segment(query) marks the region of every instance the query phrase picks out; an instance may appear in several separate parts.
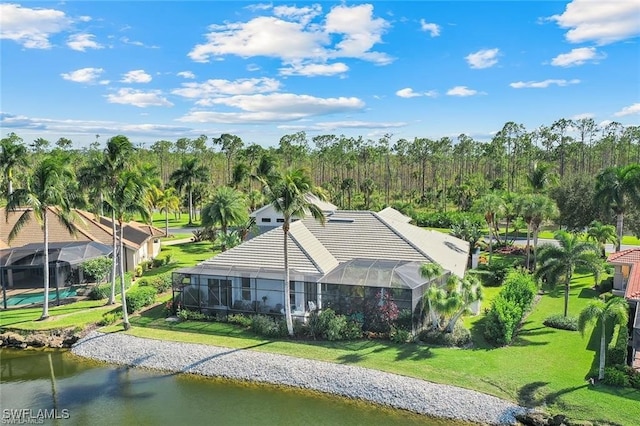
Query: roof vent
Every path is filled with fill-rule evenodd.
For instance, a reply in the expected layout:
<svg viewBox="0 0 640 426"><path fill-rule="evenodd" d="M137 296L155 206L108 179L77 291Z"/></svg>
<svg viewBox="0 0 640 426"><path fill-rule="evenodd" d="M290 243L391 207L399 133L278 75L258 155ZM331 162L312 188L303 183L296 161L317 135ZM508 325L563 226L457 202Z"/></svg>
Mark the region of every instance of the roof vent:
<svg viewBox="0 0 640 426"><path fill-rule="evenodd" d="M330 222L343 223L353 223L354 221L354 219L353 218L335 217L330 217L328 221Z"/></svg>

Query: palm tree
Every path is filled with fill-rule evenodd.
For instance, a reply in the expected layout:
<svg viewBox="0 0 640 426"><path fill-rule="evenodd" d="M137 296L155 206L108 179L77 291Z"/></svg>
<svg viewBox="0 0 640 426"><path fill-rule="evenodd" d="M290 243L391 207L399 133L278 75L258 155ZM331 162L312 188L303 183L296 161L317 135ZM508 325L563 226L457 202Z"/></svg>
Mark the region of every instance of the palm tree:
<svg viewBox="0 0 640 426"><path fill-rule="evenodd" d="M440 264L433 262L421 265L420 269L420 273L421 277L427 280L428 284L428 289L423 300L427 306L426 306L429 313L431 326L433 328L437 328L438 324L438 319L437 314L433 308L432 303L432 299L429 295L429 291L433 288L437 288L437 286L432 285L434 279L440 277L444 271Z"/></svg>
<svg viewBox="0 0 640 426"><path fill-rule="evenodd" d="M125 219L136 213L139 214L146 223L151 223L151 217L145 199L145 194L146 190L144 178L140 175L138 171L123 171L118 177L116 185L106 198L105 202L108 209L117 220L119 232L118 239L118 258L123 316L123 324L125 331L130 328L127 309L125 290L123 232Z"/></svg>
<svg viewBox="0 0 640 426"><path fill-rule="evenodd" d="M491 261L494 235L499 243L500 239L498 233L498 221L504 210L504 203L501 197L496 193L492 192L485 195L476 201L473 206L473 210L483 214L489 229L489 262Z"/></svg>
<svg viewBox="0 0 640 426"><path fill-rule="evenodd" d="M601 334L600 343L598 380L604 379L604 371L606 358L606 331L607 323L611 320L612 326L618 325L623 328L628 321L629 309L628 303L622 297L612 297L607 303L599 299L591 301L580 313L578 321L578 329L583 336L587 325L592 324L599 325Z"/></svg>
<svg viewBox="0 0 640 426"><path fill-rule="evenodd" d="M165 216L165 236L168 236L169 232L169 211L175 211L179 209L180 200L176 193L175 188L169 187L161 190L156 202L156 207L160 209L160 212L164 212Z"/></svg>
<svg viewBox="0 0 640 426"><path fill-rule="evenodd" d="M371 197L376 188L376 184L370 177L361 182L360 186L360 190L362 191L364 198L364 207L367 211L370 207L371 203Z"/></svg>
<svg viewBox="0 0 640 426"><path fill-rule="evenodd" d="M615 226L611 225L605 225L598 221L593 221L587 231L587 238L597 242L600 248L602 257L606 257L605 245L608 241L616 245L618 241L618 238Z"/></svg>
<svg viewBox="0 0 640 426"><path fill-rule="evenodd" d="M596 178L595 198L596 202L601 205L608 211L613 211L616 215L616 227L618 239L616 243L616 251L620 251L620 248L624 230L624 217L625 213L630 206L636 209L640 209L640 164L629 164L631 165L616 167L610 167L602 171Z"/></svg>
<svg viewBox="0 0 640 426"><path fill-rule="evenodd" d="M10 133L8 137L0 140L0 168L7 183L7 196L11 195L13 191L13 172L19 167L27 167L27 150L21 139L14 133Z"/></svg>
<svg viewBox="0 0 640 426"><path fill-rule="evenodd" d="M527 255L526 266L530 269L530 251L529 249L530 235L532 235L533 241L533 253L534 251L533 265L536 264L538 236L541 224L545 221L553 217L557 214L557 207L554 201L542 194L530 194L522 197L519 201L519 210L521 215L527 224Z"/></svg>
<svg viewBox="0 0 640 426"><path fill-rule="evenodd" d="M551 182L552 178L551 170L551 166L547 164L535 164L533 170L528 174L527 178L528 182L532 189L534 193L543 193Z"/></svg>
<svg viewBox="0 0 640 426"><path fill-rule="evenodd" d="M40 223L44 236L43 264L44 292L43 311L41 319L48 318L49 289L50 285L49 270L49 237L48 214L53 207L57 209L56 215L63 226L73 235L76 231L73 225L76 215L72 212L67 186L74 177L73 173L68 164L55 157L46 157L33 171L28 177L26 187L15 190L8 198L5 220L8 220L9 212L14 212L21 207L28 207L18 219L10 232L8 237L9 241L13 240L23 227L27 223L34 217Z"/></svg>
<svg viewBox="0 0 640 426"><path fill-rule="evenodd" d="M558 241L558 245L546 244L542 246L538 257L539 265L536 275L539 278L546 278L553 286L561 279L564 283L564 316L568 316L568 306L570 285L574 270L578 266L587 268L592 271L596 269L600 260L597 247L593 243L585 241L581 241L578 235L564 231L559 231L554 234L554 238Z"/></svg>
<svg viewBox="0 0 640 426"><path fill-rule="evenodd" d="M227 246L226 241L228 241L228 227L231 225L239 225L248 221L247 203L244 196L241 192L229 187L224 186L218 188L214 194L212 200L203 207L201 214L202 225L206 227L214 227L219 224L224 238L220 239L221 245L221 250L226 252Z"/></svg>
<svg viewBox="0 0 640 426"><path fill-rule="evenodd" d="M348 199L347 207L350 211L351 207L351 203L352 191L355 186L355 181L354 179L349 177L350 178L345 178L341 183L341 189L342 191L346 191L347 195L347 201Z"/></svg>
<svg viewBox="0 0 640 426"><path fill-rule="evenodd" d="M173 181L178 191L186 190L188 194L189 221L188 224L189 226L193 225L193 193L194 185L198 182L204 182L208 181L209 175L207 168L199 164L198 158L188 158L183 160L180 168L174 171L170 176L171 181Z"/></svg>
<svg viewBox="0 0 640 426"><path fill-rule="evenodd" d="M268 201L274 208L278 212L282 214L284 221L282 227L284 235L284 286L285 314L288 332L292 336L294 332L291 314L290 291L290 279L288 252L288 235L292 217L303 217L310 214L323 225L326 219L321 210L315 205L307 201L305 194L314 190L310 177L307 171L303 169L294 169L287 172L279 178L273 178L269 181L265 180L262 181L264 186L263 190Z"/></svg>
<svg viewBox="0 0 640 426"><path fill-rule="evenodd" d="M471 304L483 298L483 290L478 278L474 275L466 274L462 279L455 275L451 275L448 280L447 285L448 292L443 304L445 314L449 315L449 320L444 332L450 333L454 331L455 325Z"/></svg>

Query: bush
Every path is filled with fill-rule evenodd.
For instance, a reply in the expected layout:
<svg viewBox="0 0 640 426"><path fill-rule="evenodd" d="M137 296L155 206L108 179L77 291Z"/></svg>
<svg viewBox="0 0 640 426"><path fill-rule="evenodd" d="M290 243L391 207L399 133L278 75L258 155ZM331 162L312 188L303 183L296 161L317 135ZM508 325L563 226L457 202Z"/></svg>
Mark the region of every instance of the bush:
<svg viewBox="0 0 640 426"><path fill-rule="evenodd" d="M454 224L458 224L466 220L471 224L475 224L481 227L485 225L485 219L481 214L464 212L459 212L456 211L452 212L424 213L418 213L414 218L416 222L417 226L423 227L440 228L451 228Z"/></svg>
<svg viewBox="0 0 640 426"><path fill-rule="evenodd" d="M139 286L134 288L127 292L126 296L127 302L127 312L132 313L143 308L144 307L150 305L155 302L157 292L155 288L147 286Z"/></svg>
<svg viewBox="0 0 640 426"><path fill-rule="evenodd" d="M227 321L230 323L236 324L241 326L247 328L251 327L252 323L252 319L251 318L241 314L232 314L227 317Z"/></svg>
<svg viewBox="0 0 640 426"><path fill-rule="evenodd" d="M94 300L99 300L104 299L109 297L111 289L111 283L106 283L92 287L88 295L89 299ZM124 277L125 285L125 289L128 289L131 285L132 280L130 273L125 273ZM116 295L120 294L121 289L120 281L118 277L116 281L115 292Z"/></svg>
<svg viewBox="0 0 640 426"><path fill-rule="evenodd" d="M277 321L267 316L263 315L256 315L251 318L251 328L253 332L261 336L268 337L281 337L286 336L288 332L286 328L286 324L284 324L284 331L281 323L284 323L284 321Z"/></svg>
<svg viewBox="0 0 640 426"><path fill-rule="evenodd" d="M601 294L607 293L612 291L613 287L613 276L611 276L601 281L597 288L598 293Z"/></svg>
<svg viewBox="0 0 640 426"><path fill-rule="evenodd" d="M340 340L354 340L362 337L362 315L353 315L348 318L343 315L337 315L332 309L328 308L319 313L313 312L310 316L307 324L305 330L309 336L315 339L320 338L331 341Z"/></svg>
<svg viewBox="0 0 640 426"><path fill-rule="evenodd" d="M157 291L158 295L167 291L171 288L172 282L171 273L167 273L151 277L145 277L141 278L138 282L138 286L142 287L147 286L153 287Z"/></svg>
<svg viewBox="0 0 640 426"><path fill-rule="evenodd" d="M479 265L477 270L484 286L496 287L502 285L508 273L516 267L519 263L519 261L507 262L494 261L490 263Z"/></svg>
<svg viewBox="0 0 640 426"><path fill-rule="evenodd" d="M95 281L99 284L104 281L111 270L112 269L113 261L110 257L100 257L92 259L86 261L81 264L82 269L86 279Z"/></svg>
<svg viewBox="0 0 640 426"><path fill-rule="evenodd" d="M394 322L395 328L411 332L412 328L413 322L413 317L412 313L410 309L402 309L399 313L397 318Z"/></svg>
<svg viewBox="0 0 640 426"><path fill-rule="evenodd" d="M632 368L629 370L631 370L629 380L631 387L632 387L636 389L640 389L640 372L635 370Z"/></svg>
<svg viewBox="0 0 640 426"><path fill-rule="evenodd" d="M486 317L485 334L486 339L491 342L500 346L509 344L513 340L517 328L523 316L522 310L516 303L506 299L500 292L494 300L490 309Z"/></svg>
<svg viewBox="0 0 640 426"><path fill-rule="evenodd" d="M565 317L560 314L554 314L546 319L543 323L545 326L557 329L576 331L578 330L578 322L577 318L573 317Z"/></svg>
<svg viewBox="0 0 640 426"><path fill-rule="evenodd" d="M165 265L165 259L163 258L153 258L151 261L151 267L153 268L157 268L162 266Z"/></svg>
<svg viewBox="0 0 640 426"><path fill-rule="evenodd" d="M140 277L142 276L144 272L144 268L142 265L138 264L135 268L135 269L134 273L135 277Z"/></svg>
<svg viewBox="0 0 640 426"><path fill-rule="evenodd" d="M604 377L602 382L607 385L621 387L626 387L630 386L630 381L626 371L620 369L615 367L606 367L604 373Z"/></svg>
<svg viewBox="0 0 640 426"><path fill-rule="evenodd" d="M108 312L103 314L102 318L97 324L100 326L105 326L113 324L119 319L119 314L116 312Z"/></svg>
<svg viewBox="0 0 640 426"><path fill-rule="evenodd" d="M410 332L404 329L396 328L392 328L390 335L390 338L392 342L399 344L403 344L411 341L412 336Z"/></svg>
<svg viewBox="0 0 640 426"><path fill-rule="evenodd" d="M168 253L164 258L165 263L163 264L167 265L170 265L172 263L173 257L171 253Z"/></svg>
<svg viewBox="0 0 640 426"><path fill-rule="evenodd" d="M463 347L471 343L471 334L469 330L464 327L461 323L456 323L453 333L449 333L439 330L422 330L419 335L419 340L423 341L423 342L435 345L455 347Z"/></svg>
<svg viewBox="0 0 640 426"><path fill-rule="evenodd" d="M624 325L616 327L610 343L607 349L606 359L606 363L608 366L625 365L627 360L627 348L629 337L628 328Z"/></svg>

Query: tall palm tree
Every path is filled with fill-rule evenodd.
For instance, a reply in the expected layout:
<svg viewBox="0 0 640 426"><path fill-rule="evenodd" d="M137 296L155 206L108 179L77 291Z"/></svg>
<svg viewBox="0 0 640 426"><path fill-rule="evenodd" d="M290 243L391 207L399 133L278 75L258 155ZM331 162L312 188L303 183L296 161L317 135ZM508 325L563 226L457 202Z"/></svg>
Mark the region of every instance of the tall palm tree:
<svg viewBox="0 0 640 426"><path fill-rule="evenodd" d="M577 234L564 231L559 231L554 234L554 238L558 241L558 245L546 244L542 246L538 257L539 265L536 275L539 278L546 278L549 283L553 285L559 281L563 281L564 287L564 316L568 316L568 307L570 284L575 268L579 266L584 267L592 271L599 267L600 260L598 249L593 243L585 241L581 241Z"/></svg>
<svg viewBox="0 0 640 426"><path fill-rule="evenodd" d="M68 164L55 157L46 157L33 171L27 178L27 186L16 190L8 197L5 220L8 220L9 212L14 212L21 207L28 207L20 216L11 230L8 237L9 241L13 240L24 226L34 217L40 223L44 236L44 258L43 263L44 291L43 312L41 318L45 320L48 316L49 292L50 283L49 270L49 214L51 208L56 208L56 215L63 226L73 235L76 231L73 223L76 217L72 210L69 197L68 184L73 180L74 176L72 171Z"/></svg>
<svg viewBox="0 0 640 426"><path fill-rule="evenodd" d="M109 193L105 200L107 208L117 220L119 232L118 235L118 258L123 316L123 324L125 331L130 328L127 309L125 290L124 261L123 229L125 220L135 214L139 214L145 223L151 223L151 218L145 198L145 193L147 189L144 178L140 175L138 171L124 171L118 175L117 183L113 191Z"/></svg>
<svg viewBox="0 0 640 426"><path fill-rule="evenodd" d="M518 209L520 214L523 218L527 225L527 253L526 264L527 268L531 268L530 255L530 236L533 240L533 253L534 251L533 265L536 265L537 248L538 236L541 224L545 221L553 217L557 214L557 207L554 201L545 195L539 194L528 194L518 199Z"/></svg>
<svg viewBox="0 0 640 426"><path fill-rule="evenodd" d="M304 169L294 169L288 171L278 178L272 178L268 181L263 179L263 190L268 201L276 211L282 214L284 221L282 226L284 237L284 283L285 317L289 335L293 335L293 325L291 313L290 292L290 277L288 253L288 235L292 217L303 217L310 214L323 225L326 219L322 211L315 205L307 201L305 194L314 190L309 173Z"/></svg>
<svg viewBox="0 0 640 426"><path fill-rule="evenodd" d="M587 325L592 324L599 325L601 334L600 339L599 364L599 369L598 376L599 380L604 379L604 372L606 357L606 333L607 323L611 320L611 326L618 325L623 328L628 321L629 309L628 303L622 297L612 297L606 304L603 300L599 299L591 301L581 312L578 319L578 329L583 336Z"/></svg>
<svg viewBox="0 0 640 426"><path fill-rule="evenodd" d="M615 226L611 225L605 225L598 221L593 221L587 231L587 238L597 242L600 248L602 257L606 257L605 245L608 241L614 244L617 244L618 238Z"/></svg>
<svg viewBox="0 0 640 426"><path fill-rule="evenodd" d="M550 165L546 164L535 164L533 169L527 176L528 182L534 193L543 193L549 185L552 179L552 170Z"/></svg>
<svg viewBox="0 0 640 426"><path fill-rule="evenodd" d="M165 214L165 236L169 235L169 211L175 211L179 209L180 200L176 193L176 188L168 187L163 190L161 190L155 202L156 206L159 210Z"/></svg>
<svg viewBox="0 0 640 426"><path fill-rule="evenodd" d="M229 233L227 228L231 225L240 225L248 220L248 210L246 201L244 196L241 192L229 187L224 186L218 188L214 194L210 202L203 207L201 214L202 225L206 227L214 227L219 224L221 228L221 232L225 236L220 240L223 252L228 248L226 243Z"/></svg>
<svg viewBox="0 0 640 426"><path fill-rule="evenodd" d="M428 284L428 290L423 299L429 313L430 321L432 328L437 328L438 324L438 319L437 314L433 308L432 303L432 299L429 295L429 291L433 288L437 288L437 286L433 285L433 280L434 280L442 275L444 271L442 267L438 264L434 262L430 263L426 263L421 265L420 269L420 273L421 277L427 280Z"/></svg>
<svg viewBox="0 0 640 426"><path fill-rule="evenodd" d="M7 197L13 192L13 173L18 167L27 167L27 150L21 139L14 133L10 133L8 137L0 140L0 168L7 183Z"/></svg>
<svg viewBox="0 0 640 426"><path fill-rule="evenodd" d="M447 283L447 288L448 292L444 303L445 311L449 316L449 320L444 331L450 333L454 331L455 325L471 304L483 298L483 288L478 278L474 275L466 274L462 279L455 275L451 275Z"/></svg>
<svg viewBox="0 0 640 426"><path fill-rule="evenodd" d="M485 195L476 201L473 206L473 210L482 214L484 217L489 229L489 262L491 261L493 248L493 238L495 236L499 244L500 240L498 233L498 221L504 210L504 201L497 193L493 192Z"/></svg>
<svg viewBox="0 0 640 426"><path fill-rule="evenodd" d="M596 202L601 205L608 211L613 211L616 216L616 227L618 238L616 245L616 251L620 251L620 248L624 230L624 217L625 213L629 207L640 209L640 164L629 164L631 165L616 167L610 167L602 171L596 178L595 198Z"/></svg>
<svg viewBox="0 0 640 426"><path fill-rule="evenodd" d="M188 223L189 226L193 225L193 195L194 185L198 182L204 182L208 181L209 175L207 168L204 166L199 164L198 158L194 157L192 158L187 158L183 160L181 166L170 175L171 180L179 191L186 190L188 194L189 222Z"/></svg>

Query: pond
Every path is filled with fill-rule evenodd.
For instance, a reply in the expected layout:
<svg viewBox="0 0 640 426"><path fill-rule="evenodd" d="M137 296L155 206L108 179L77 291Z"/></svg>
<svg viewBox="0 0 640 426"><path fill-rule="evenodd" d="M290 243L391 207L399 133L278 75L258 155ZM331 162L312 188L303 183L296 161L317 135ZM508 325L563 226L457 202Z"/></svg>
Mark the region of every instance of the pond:
<svg viewBox="0 0 640 426"><path fill-rule="evenodd" d="M246 425L426 425L436 426L465 424L429 418L424 416L316 393L265 385L246 384L183 374L166 373L111 365L90 361L65 351L21 351L0 349L0 371L2 386L0 391L1 423L19 424L92 425L146 425L185 424Z"/></svg>

